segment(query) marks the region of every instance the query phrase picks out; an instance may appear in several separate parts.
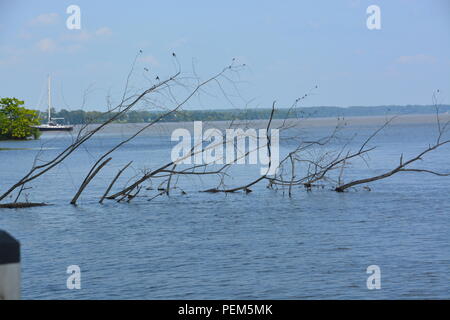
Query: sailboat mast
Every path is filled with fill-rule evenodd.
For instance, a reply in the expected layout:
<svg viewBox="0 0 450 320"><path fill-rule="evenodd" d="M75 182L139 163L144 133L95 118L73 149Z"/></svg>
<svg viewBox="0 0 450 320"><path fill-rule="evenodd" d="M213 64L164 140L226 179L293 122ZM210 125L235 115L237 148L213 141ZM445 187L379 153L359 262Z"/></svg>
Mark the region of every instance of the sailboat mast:
<svg viewBox="0 0 450 320"><path fill-rule="evenodd" d="M48 77L48 121L50 124L51 120L51 83L50 74Z"/></svg>

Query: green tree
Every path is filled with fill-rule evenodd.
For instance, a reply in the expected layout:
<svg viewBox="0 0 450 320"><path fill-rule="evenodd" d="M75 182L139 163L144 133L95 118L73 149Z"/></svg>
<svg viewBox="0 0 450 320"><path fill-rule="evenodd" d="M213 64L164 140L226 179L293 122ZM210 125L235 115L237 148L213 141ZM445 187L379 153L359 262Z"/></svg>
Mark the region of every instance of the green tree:
<svg viewBox="0 0 450 320"><path fill-rule="evenodd" d="M15 98L2 98L0 101L0 140L11 139L25 139L32 137L36 140L40 135L40 131L32 126L40 124L39 116L37 111L27 109L21 106L25 103L24 102Z"/></svg>

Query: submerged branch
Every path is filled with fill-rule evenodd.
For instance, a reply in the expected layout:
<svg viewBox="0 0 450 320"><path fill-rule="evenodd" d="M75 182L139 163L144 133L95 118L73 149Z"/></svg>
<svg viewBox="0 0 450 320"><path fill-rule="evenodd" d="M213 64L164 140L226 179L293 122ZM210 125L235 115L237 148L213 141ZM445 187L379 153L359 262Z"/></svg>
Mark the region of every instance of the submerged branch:
<svg viewBox="0 0 450 320"><path fill-rule="evenodd" d="M115 183L124 171L131 165L133 161L130 161L127 165L120 170L119 171L114 178L106 190L104 194L100 200L99 199L99 203L103 203L104 199L105 199Z"/></svg>

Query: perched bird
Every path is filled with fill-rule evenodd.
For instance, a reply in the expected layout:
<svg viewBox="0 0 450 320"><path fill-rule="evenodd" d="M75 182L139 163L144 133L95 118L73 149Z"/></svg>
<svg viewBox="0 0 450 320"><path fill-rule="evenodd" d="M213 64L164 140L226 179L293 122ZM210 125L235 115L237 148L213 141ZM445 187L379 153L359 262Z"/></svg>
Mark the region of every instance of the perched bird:
<svg viewBox="0 0 450 320"><path fill-rule="evenodd" d="M140 50L139 49L139 53L142 53L144 51Z"/></svg>
<svg viewBox="0 0 450 320"><path fill-rule="evenodd" d="M159 76L157 76L156 79L158 82L160 80Z"/></svg>
<svg viewBox="0 0 450 320"><path fill-rule="evenodd" d="M173 51L172 56L175 57L176 57L176 55Z"/></svg>
<svg viewBox="0 0 450 320"><path fill-rule="evenodd" d="M144 70L148 72L149 70L149 69L144 67Z"/></svg>

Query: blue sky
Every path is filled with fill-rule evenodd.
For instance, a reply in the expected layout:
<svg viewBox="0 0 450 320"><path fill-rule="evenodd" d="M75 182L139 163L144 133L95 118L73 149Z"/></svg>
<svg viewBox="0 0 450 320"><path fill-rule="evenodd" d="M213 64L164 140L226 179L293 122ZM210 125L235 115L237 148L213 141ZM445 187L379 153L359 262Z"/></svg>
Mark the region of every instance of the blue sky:
<svg viewBox="0 0 450 320"><path fill-rule="evenodd" d="M214 73L235 58L249 67L241 76L245 82L241 92L249 99L254 98L254 106L268 107L275 98L283 107L318 84L318 89L304 102L305 106L329 106L430 104L433 90L440 89L439 102L450 104L450 0L421 1L417 0L361 1L355 0L323 1L111 1L47 1L0 0L0 96L14 96L25 100L28 106L35 107L42 99L48 73L53 75L53 96L55 108L80 109L85 91L89 89L84 109L104 110L107 94L117 100L120 96L132 61L138 50L143 50L132 81L136 86L145 85L139 76L144 67L161 76L171 74L174 69L171 54L174 50L184 68L189 69L194 58L200 73L205 76ZM66 29L66 7L76 3L81 9L81 30ZM366 8L373 3L381 8L381 30L368 30ZM217 101L208 108L223 108L228 106L225 102Z"/></svg>

